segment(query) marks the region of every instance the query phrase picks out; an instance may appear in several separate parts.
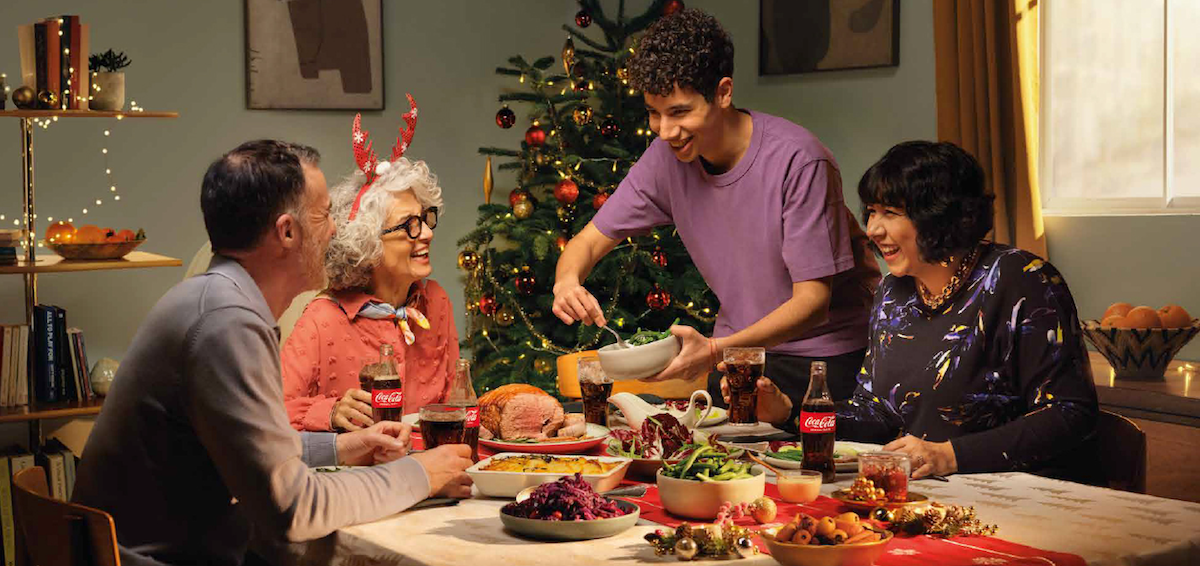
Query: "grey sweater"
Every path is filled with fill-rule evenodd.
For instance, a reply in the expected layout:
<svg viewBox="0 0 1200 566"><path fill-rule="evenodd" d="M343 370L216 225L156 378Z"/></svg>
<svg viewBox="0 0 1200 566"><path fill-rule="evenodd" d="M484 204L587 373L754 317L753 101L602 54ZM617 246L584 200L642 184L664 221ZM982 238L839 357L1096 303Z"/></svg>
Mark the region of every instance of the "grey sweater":
<svg viewBox="0 0 1200 566"><path fill-rule="evenodd" d="M336 464L333 433L298 433L290 427L283 403L279 354L279 328L262 294L250 275L234 260L217 255L207 273L182 281L162 297L141 325L123 361L85 449L72 500L113 514L123 560L133 563L183 563L240 564L252 533L265 540L302 541L322 537L341 527L375 520L401 511L428 496L430 487L424 470L415 459L405 458L383 465L335 473L314 473L308 465Z"/></svg>

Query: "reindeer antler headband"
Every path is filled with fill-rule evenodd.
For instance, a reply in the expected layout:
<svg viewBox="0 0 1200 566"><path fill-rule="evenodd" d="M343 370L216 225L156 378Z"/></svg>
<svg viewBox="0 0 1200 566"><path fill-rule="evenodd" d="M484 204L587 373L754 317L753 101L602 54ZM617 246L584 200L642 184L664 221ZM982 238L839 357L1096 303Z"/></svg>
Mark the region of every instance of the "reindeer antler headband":
<svg viewBox="0 0 1200 566"><path fill-rule="evenodd" d="M372 148L372 143L369 139L369 133L361 129L361 114L356 114L353 124L352 135L352 142L355 160L358 167L366 176L366 182L357 194L348 218L352 221L356 215L362 197L377 178L385 173L391 166L391 162L402 157L413 139L418 112L418 108L411 94L406 94L411 110L401 116L408 127L401 130L389 160L380 162Z"/></svg>

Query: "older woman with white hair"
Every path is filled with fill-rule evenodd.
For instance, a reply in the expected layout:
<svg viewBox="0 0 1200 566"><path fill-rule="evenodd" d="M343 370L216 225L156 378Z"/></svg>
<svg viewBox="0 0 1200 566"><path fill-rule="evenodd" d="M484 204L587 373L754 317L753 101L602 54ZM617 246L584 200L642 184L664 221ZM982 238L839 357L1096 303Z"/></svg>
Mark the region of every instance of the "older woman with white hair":
<svg viewBox="0 0 1200 566"><path fill-rule="evenodd" d="M404 116L410 124L390 161L377 161L366 142L366 136L355 119L354 142L358 169L330 191L337 233L331 242L326 259L329 287L308 305L282 350L284 398L291 425L298 430L355 430L372 424L370 393L361 389L358 378L362 365L379 361L381 345L391 343L404 384L405 413L415 412L421 406L442 400L453 376L459 349L451 304L444 288L429 278L431 271L429 251L443 198L436 179L425 163L400 157L410 141L416 110Z"/></svg>

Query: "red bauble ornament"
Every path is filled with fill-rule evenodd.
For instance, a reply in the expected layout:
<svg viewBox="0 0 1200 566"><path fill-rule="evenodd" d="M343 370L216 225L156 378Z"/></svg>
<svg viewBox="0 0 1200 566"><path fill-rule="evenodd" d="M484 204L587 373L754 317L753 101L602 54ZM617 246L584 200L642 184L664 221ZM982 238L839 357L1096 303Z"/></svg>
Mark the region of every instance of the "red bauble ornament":
<svg viewBox="0 0 1200 566"><path fill-rule="evenodd" d="M564 250L568 242L569 241L567 237L561 235L556 238L556 246L560 252Z"/></svg>
<svg viewBox="0 0 1200 566"><path fill-rule="evenodd" d="M669 0L664 7L662 12L665 17L683 10L685 6L683 2L679 0Z"/></svg>
<svg viewBox="0 0 1200 566"><path fill-rule="evenodd" d="M668 263L668 258L665 252L660 248L656 248L651 254L652 261L661 268L666 268Z"/></svg>
<svg viewBox="0 0 1200 566"><path fill-rule="evenodd" d="M620 133L620 127L616 120L609 116L602 123L600 127L600 131L603 137L611 139L614 138Z"/></svg>
<svg viewBox="0 0 1200 566"><path fill-rule="evenodd" d="M608 199L610 195L608 192L603 192L603 191L596 194L593 200L593 205L596 210L599 210Z"/></svg>
<svg viewBox="0 0 1200 566"><path fill-rule="evenodd" d="M508 199L510 203L510 206L514 206L521 200L527 199L529 197L529 193L522 189L515 189L510 192Z"/></svg>
<svg viewBox="0 0 1200 566"><path fill-rule="evenodd" d="M579 190L577 184L570 179L562 179L556 186L553 192L555 198L560 202L564 204L570 204L575 202L579 194Z"/></svg>
<svg viewBox="0 0 1200 566"><path fill-rule="evenodd" d="M516 123L516 117L514 112L506 106L504 106L497 112L495 120L498 126L503 129L511 128Z"/></svg>
<svg viewBox="0 0 1200 566"><path fill-rule="evenodd" d="M670 305L671 299L670 293L656 285L647 296L646 301L648 307L654 310L664 310Z"/></svg>
<svg viewBox="0 0 1200 566"><path fill-rule="evenodd" d="M498 309L499 305L495 298L491 295L485 295L481 296L478 302L478 307L481 314L488 316L494 315Z"/></svg>
<svg viewBox="0 0 1200 566"><path fill-rule="evenodd" d="M536 280L532 273L530 272L528 267L525 267L514 279L514 285L519 292L526 295L530 295L534 292L536 285Z"/></svg>
<svg viewBox="0 0 1200 566"><path fill-rule="evenodd" d="M528 145L532 147L539 147L544 144L546 137L546 133L539 125L533 125L525 132L525 140Z"/></svg>
<svg viewBox="0 0 1200 566"><path fill-rule="evenodd" d="M585 28L589 27L592 22L592 17L588 12L584 10L580 10L575 16L575 22L577 26L581 28Z"/></svg>

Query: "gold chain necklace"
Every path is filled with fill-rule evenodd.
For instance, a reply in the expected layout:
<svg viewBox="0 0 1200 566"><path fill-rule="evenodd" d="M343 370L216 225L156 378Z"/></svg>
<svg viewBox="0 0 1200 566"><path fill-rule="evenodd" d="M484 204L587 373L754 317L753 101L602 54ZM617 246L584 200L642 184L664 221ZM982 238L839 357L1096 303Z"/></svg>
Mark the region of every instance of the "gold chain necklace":
<svg viewBox="0 0 1200 566"><path fill-rule="evenodd" d="M930 309L937 309L958 290L961 285L966 279L979 254L980 246L976 245L968 254L939 294L935 296L918 280L918 290L923 303Z"/></svg>

